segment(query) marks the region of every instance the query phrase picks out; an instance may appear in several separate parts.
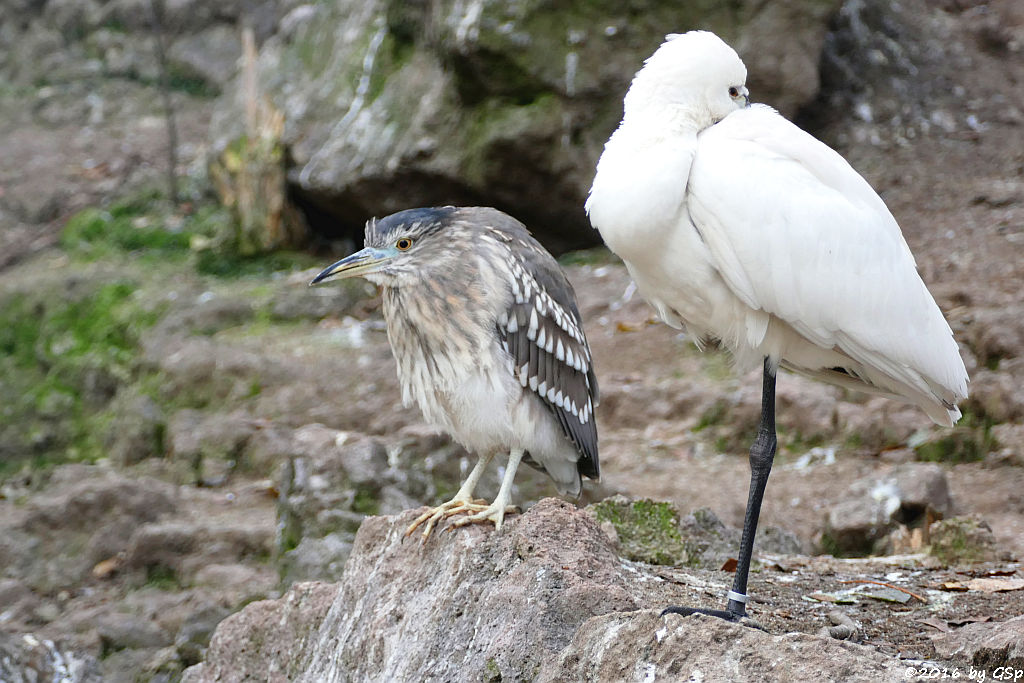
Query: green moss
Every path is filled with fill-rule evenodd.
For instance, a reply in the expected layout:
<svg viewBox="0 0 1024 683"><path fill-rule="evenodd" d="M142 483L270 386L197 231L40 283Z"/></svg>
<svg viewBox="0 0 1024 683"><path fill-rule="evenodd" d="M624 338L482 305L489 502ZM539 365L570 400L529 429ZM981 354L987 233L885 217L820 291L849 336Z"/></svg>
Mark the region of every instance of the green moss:
<svg viewBox="0 0 1024 683"><path fill-rule="evenodd" d="M653 564L668 565L686 564L687 556L679 528L679 514L671 504L647 499L631 501L621 496L615 496L590 506L599 522L611 522L619 538L621 555L629 559Z"/></svg>
<svg viewBox="0 0 1024 683"><path fill-rule="evenodd" d="M155 564L147 568L146 586L155 589L165 591L177 591L181 590L182 586L181 582L174 569L162 564Z"/></svg>
<svg viewBox="0 0 1024 683"><path fill-rule="evenodd" d="M303 531L301 522L296 515L292 514L283 515L279 514L278 539L277 537L276 549L279 555L282 555L297 548L303 537Z"/></svg>
<svg viewBox="0 0 1024 683"><path fill-rule="evenodd" d="M914 446L914 450L918 460L929 462L945 462L950 463L973 462L982 460L991 449L992 441L989 430L983 427L958 426L951 430L943 430L924 442Z"/></svg>
<svg viewBox="0 0 1024 683"><path fill-rule="evenodd" d="M356 490L351 509L355 512L366 515L375 515L379 514L379 501L373 492L364 488L361 488Z"/></svg>
<svg viewBox="0 0 1024 683"><path fill-rule="evenodd" d="M185 409L203 410L213 408L221 409L228 404L237 406L258 396L262 391L262 381L259 377L243 376L233 376L229 373L214 373L203 381L197 381L195 377L170 375L161 371L142 369L134 380L133 388L140 394L147 396L160 406L167 415Z"/></svg>
<svg viewBox="0 0 1024 683"><path fill-rule="evenodd" d="M493 160L503 158L499 150L506 148L521 150L522 139L527 136L551 136L561 129L561 106L555 96L548 94L537 97L526 104L510 105L507 101L497 98L484 101L466 113L464 123L460 128L463 138L461 143L466 150L463 174L471 185L484 187L493 179L505 182L503 175L509 171L505 165L493 166Z"/></svg>
<svg viewBox="0 0 1024 683"><path fill-rule="evenodd" d="M90 207L74 215L68 222L61 236L61 244L67 251L97 254L100 248L105 247L126 251L148 249L161 251L186 250L189 246L188 235L173 232L149 225L148 221L133 222L130 217L117 216L110 212Z"/></svg>
<svg viewBox="0 0 1024 683"><path fill-rule="evenodd" d="M167 85L173 91L182 92L194 97L209 98L217 97L220 93L220 88L187 66L177 62L168 62L167 71Z"/></svg>
<svg viewBox="0 0 1024 683"><path fill-rule="evenodd" d="M995 559L998 553L994 536L988 524L976 515L950 518L933 523L929 529L929 553L947 565L955 565L991 561Z"/></svg>
<svg viewBox="0 0 1024 683"><path fill-rule="evenodd" d="M125 24L118 18L112 17L107 19L102 23L101 27L115 33L127 34L128 30Z"/></svg>
<svg viewBox="0 0 1024 683"><path fill-rule="evenodd" d="M370 79L366 97L367 102L373 102L384 90L390 78L412 59L414 48L412 44L406 41L397 39L394 34L389 33L384 38L377 52L373 70L369 75Z"/></svg>
<svg viewBox="0 0 1024 683"><path fill-rule="evenodd" d="M230 279L246 277L265 277L277 272L299 270L312 267L321 263L306 253L281 251L246 257L231 253L212 249L199 252L196 256L195 268L201 274Z"/></svg>
<svg viewBox="0 0 1024 683"><path fill-rule="evenodd" d="M792 454L801 455L814 448L822 446L826 441L825 434L817 433L806 435L799 431L795 431L791 432L787 429L783 427L777 427L777 434L780 450L784 450L788 453Z"/></svg>
<svg viewBox="0 0 1024 683"><path fill-rule="evenodd" d="M147 189L105 207L89 207L72 216L65 225L60 238L60 246L74 258L91 261L129 256L135 261L150 263L184 260L192 253L190 246L197 241L209 242L214 236L223 232L223 226L231 220L229 212L214 202L201 200L189 204L184 212L167 201L160 190Z"/></svg>
<svg viewBox="0 0 1024 683"><path fill-rule="evenodd" d="M831 555L835 557L842 557L844 552L837 540L827 533L824 533L821 538L820 543L823 554Z"/></svg>
<svg viewBox="0 0 1024 683"><path fill-rule="evenodd" d="M495 659L493 657L487 659L485 663L485 670L486 676L485 680L489 683L499 683L502 679L502 675L499 667Z"/></svg>
<svg viewBox="0 0 1024 683"><path fill-rule="evenodd" d="M718 399L702 413L697 423L692 430L694 432L699 432L711 426L722 424L728 416L729 410L728 402L722 399Z"/></svg>
<svg viewBox="0 0 1024 683"><path fill-rule="evenodd" d="M78 283L71 292L14 292L0 299L0 438L0 458L8 472L27 461L38 464L74 460L93 460L104 452L99 436L112 417L104 408L120 386L132 378L139 332L155 322L157 313L143 311L134 303L135 282L120 281L94 286Z"/></svg>
<svg viewBox="0 0 1024 683"><path fill-rule="evenodd" d="M586 265L597 266L618 263L619 259L605 246L572 251L562 254L558 259L559 264L564 267Z"/></svg>
<svg viewBox="0 0 1024 683"><path fill-rule="evenodd" d="M153 193L145 193L113 205L106 209L92 207L81 211L70 218L61 234L60 245L72 255L93 259L105 257L117 252L142 252L155 253L161 258L166 258L169 253L176 252L183 255L188 253L190 235L189 231L168 229L160 215L155 215L154 205L162 200Z"/></svg>

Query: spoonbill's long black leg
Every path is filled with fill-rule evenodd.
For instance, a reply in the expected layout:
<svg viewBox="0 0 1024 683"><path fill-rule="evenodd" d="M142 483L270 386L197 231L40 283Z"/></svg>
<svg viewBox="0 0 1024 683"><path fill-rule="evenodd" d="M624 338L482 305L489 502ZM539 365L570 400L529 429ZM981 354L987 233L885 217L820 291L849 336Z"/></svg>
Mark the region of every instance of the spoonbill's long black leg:
<svg viewBox="0 0 1024 683"><path fill-rule="evenodd" d="M726 610L671 606L665 609L662 614L670 613L687 614L702 613L734 621L746 616L745 605L747 601L746 590L756 531L763 497L772 466L777 445L775 421L775 392L776 378L766 357L764 364L763 377L762 410L758 433L750 452L751 479L735 577L732 588L727 595L728 600Z"/></svg>

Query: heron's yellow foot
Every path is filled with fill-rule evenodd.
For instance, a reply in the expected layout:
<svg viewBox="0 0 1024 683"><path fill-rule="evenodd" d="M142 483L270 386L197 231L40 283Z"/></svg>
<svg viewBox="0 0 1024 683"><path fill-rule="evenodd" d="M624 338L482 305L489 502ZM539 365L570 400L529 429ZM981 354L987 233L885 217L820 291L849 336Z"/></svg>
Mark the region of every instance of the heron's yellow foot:
<svg viewBox="0 0 1024 683"><path fill-rule="evenodd" d="M405 537L410 535L420 526L426 522L426 526L422 534L423 541L427 539L438 522L451 516L459 514L481 512L489 507L484 499L466 500L456 498L426 511L415 520L406 530Z"/></svg>
<svg viewBox="0 0 1024 683"><path fill-rule="evenodd" d="M475 523L482 523L493 522L496 530L500 530L502 526L505 514L518 512L517 506L507 505L495 501L494 503L481 509L474 514L458 519L450 525L449 530Z"/></svg>

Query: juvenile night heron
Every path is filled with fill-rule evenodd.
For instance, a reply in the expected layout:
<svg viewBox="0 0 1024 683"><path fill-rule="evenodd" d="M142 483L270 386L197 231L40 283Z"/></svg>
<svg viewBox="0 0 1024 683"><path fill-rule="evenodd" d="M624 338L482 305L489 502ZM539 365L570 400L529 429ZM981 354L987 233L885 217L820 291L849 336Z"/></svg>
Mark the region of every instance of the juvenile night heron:
<svg viewBox="0 0 1024 683"><path fill-rule="evenodd" d="M745 67L735 52L714 34L698 31L670 36L637 73L625 97L623 121L605 146L587 204L588 215L611 249L621 256L640 290L668 324L685 328L695 341L716 340L731 351L741 370L763 362L763 395L760 427L750 453L751 481L736 574L726 610L671 608L682 613L699 611L734 620L745 615L747 577L760 506L775 453L775 377L778 366L847 388L877 393L916 404L937 424L951 426L961 415L955 404L967 394L967 374L949 326L918 274L913 257L893 216L870 186L840 155L764 105L748 105Z"/></svg>
<svg viewBox="0 0 1024 683"><path fill-rule="evenodd" d="M598 480L599 466L594 409L598 402L598 386L572 287L553 258L519 221L491 207L449 207L409 209L366 224L364 249L329 266L313 279L312 285L330 278L362 276L381 287L384 315L406 406L415 399L427 421L446 429L459 443L478 456L478 461L453 499L425 513L408 528L407 535L425 522L424 538L445 517L468 512L452 526L491 521L499 529L510 504L511 488L520 460L546 472L564 495L580 496L582 476ZM497 498L489 505L472 494L487 465L500 452L510 453Z"/></svg>

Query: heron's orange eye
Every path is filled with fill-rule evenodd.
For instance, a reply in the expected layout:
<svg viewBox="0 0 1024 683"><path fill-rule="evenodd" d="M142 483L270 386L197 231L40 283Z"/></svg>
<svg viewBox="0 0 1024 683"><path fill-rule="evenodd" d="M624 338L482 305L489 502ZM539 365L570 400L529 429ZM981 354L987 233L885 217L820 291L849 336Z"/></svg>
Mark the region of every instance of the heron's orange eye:
<svg viewBox="0 0 1024 683"><path fill-rule="evenodd" d="M412 247L413 243L412 239L407 238L399 238L395 244L396 248L400 251L406 251Z"/></svg>

